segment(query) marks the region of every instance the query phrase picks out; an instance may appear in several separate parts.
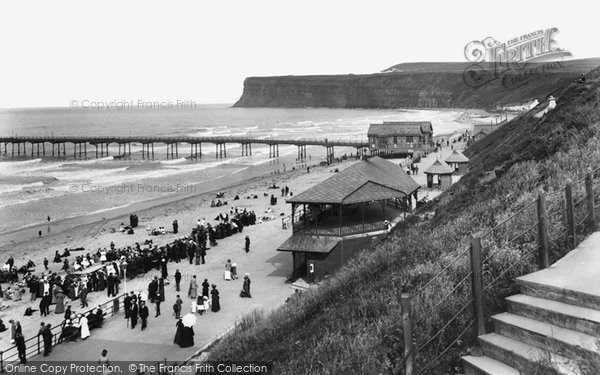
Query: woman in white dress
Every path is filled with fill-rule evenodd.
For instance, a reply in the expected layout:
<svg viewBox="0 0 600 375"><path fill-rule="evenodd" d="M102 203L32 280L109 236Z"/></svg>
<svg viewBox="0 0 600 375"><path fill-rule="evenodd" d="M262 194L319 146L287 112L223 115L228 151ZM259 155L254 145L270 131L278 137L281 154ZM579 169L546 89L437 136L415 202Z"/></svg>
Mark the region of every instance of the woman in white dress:
<svg viewBox="0 0 600 375"><path fill-rule="evenodd" d="M86 338L90 336L90 332L88 324L88 321L86 317L80 314L79 319L79 324L81 336L81 338L85 340Z"/></svg>

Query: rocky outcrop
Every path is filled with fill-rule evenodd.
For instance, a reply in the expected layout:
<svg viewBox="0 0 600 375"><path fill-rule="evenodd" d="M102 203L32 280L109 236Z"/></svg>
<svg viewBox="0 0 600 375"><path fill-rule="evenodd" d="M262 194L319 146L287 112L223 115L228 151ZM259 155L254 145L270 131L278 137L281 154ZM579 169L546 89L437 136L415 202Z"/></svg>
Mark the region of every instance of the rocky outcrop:
<svg viewBox="0 0 600 375"><path fill-rule="evenodd" d="M463 63L407 64L404 70L401 65L395 66L393 72L363 75L250 77L245 80L243 94L234 107L295 107L374 108L408 108L415 107L450 108L454 107L469 108L494 108L499 105L520 104L534 98L543 99L556 90L561 89L579 75L600 65L600 60L589 59L570 62L537 64L520 69L499 70L473 69L469 70L469 66Z"/></svg>

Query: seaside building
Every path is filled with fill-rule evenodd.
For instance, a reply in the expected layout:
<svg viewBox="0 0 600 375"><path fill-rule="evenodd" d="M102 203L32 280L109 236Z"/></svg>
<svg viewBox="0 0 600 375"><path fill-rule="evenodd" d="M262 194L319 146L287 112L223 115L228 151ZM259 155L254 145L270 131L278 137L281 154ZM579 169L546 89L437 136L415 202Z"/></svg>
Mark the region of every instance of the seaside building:
<svg viewBox="0 0 600 375"><path fill-rule="evenodd" d="M452 175L455 171L455 169L451 167L443 161L441 161L438 159L428 168L424 172L427 176L427 187L429 188L438 187L442 189L448 189L452 184Z"/></svg>
<svg viewBox="0 0 600 375"><path fill-rule="evenodd" d="M432 144L433 130L431 122L427 121L421 122L413 122L396 121L394 122L384 122L381 124L371 124L368 131L369 146L372 155L391 156L411 156L419 154L426 154L433 149Z"/></svg>
<svg viewBox="0 0 600 375"><path fill-rule="evenodd" d="M454 169L454 175L462 175L467 172L468 168L469 159L461 152L455 149L452 154L444 161Z"/></svg>
<svg viewBox="0 0 600 375"><path fill-rule="evenodd" d="M278 251L291 252L293 259L293 278L306 277L310 280L318 279L333 272L356 254L364 247L387 236L389 230L401 220L406 213L416 206L417 194L420 186L396 164L375 156L357 163L335 174L319 184L287 200L292 209L291 218L292 236L279 246Z"/></svg>

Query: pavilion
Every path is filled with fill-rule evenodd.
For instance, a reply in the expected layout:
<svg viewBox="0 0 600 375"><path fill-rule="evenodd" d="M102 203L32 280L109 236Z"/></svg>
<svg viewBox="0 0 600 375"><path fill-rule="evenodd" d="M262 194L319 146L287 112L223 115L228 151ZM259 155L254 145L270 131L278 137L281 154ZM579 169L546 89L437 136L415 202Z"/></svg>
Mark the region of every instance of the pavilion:
<svg viewBox="0 0 600 375"><path fill-rule="evenodd" d="M427 187L429 188L438 187L442 189L449 188L452 184L452 174L454 174L455 170L443 161L437 159L431 166L424 171L427 176Z"/></svg>
<svg viewBox="0 0 600 375"><path fill-rule="evenodd" d="M469 159L461 152L455 149L452 154L444 161L452 167L453 167L455 171L454 174L458 175L462 175L467 172L468 168Z"/></svg>
<svg viewBox="0 0 600 375"><path fill-rule="evenodd" d="M279 247L278 251L293 252L294 278L307 275L311 279L324 276L332 272L366 245L379 238L387 235L389 229L416 205L418 191L420 186L396 164L376 156L359 162L339 172L317 185L287 200L292 206L292 236Z"/></svg>

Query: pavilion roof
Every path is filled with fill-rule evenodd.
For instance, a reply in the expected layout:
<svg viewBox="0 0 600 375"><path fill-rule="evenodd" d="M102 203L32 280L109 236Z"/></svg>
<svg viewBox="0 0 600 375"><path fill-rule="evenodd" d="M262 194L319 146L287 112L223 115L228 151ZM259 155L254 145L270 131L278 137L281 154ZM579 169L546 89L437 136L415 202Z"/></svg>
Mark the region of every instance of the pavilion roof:
<svg viewBox="0 0 600 375"><path fill-rule="evenodd" d="M341 238L325 236L318 236L303 234L294 234L278 247L277 251L298 251L329 254L340 241Z"/></svg>
<svg viewBox="0 0 600 375"><path fill-rule="evenodd" d="M428 168L424 171L424 173L429 174L436 174L440 175L449 174L453 174L455 171L455 169L451 167L443 161L441 161L438 159Z"/></svg>
<svg viewBox="0 0 600 375"><path fill-rule="evenodd" d="M454 150L452 154L444 161L447 163L465 163L469 161L469 160L462 152L455 150Z"/></svg>
<svg viewBox="0 0 600 375"><path fill-rule="evenodd" d="M347 204L359 203L401 197L412 193L419 189L420 185L413 180L401 167L391 162L376 156L356 163L303 192L287 200L288 203L314 203Z"/></svg>

